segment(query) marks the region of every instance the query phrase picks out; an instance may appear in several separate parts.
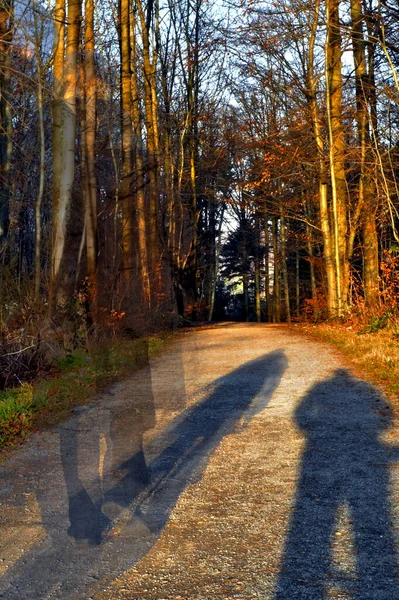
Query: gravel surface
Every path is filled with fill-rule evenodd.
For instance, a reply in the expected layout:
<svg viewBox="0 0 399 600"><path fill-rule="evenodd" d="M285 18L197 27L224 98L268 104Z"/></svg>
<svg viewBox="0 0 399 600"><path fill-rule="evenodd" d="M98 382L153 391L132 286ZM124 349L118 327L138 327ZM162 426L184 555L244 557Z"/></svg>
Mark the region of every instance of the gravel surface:
<svg viewBox="0 0 399 600"><path fill-rule="evenodd" d="M128 380L118 383L53 431L35 435L0 467L0 598L20 600L64 599L127 600L247 600L251 599L290 600L398 600L399 434L395 413L379 390L354 376L334 350L296 334L294 327L247 324L227 324L180 333L171 347Z"/></svg>

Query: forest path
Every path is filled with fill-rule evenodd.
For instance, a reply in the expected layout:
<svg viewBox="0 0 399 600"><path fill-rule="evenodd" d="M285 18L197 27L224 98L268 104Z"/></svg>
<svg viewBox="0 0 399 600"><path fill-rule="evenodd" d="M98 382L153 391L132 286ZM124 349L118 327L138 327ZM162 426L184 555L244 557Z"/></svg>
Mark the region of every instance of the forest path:
<svg viewBox="0 0 399 600"><path fill-rule="evenodd" d="M354 599L393 600L399 597L397 562L399 511L399 433L387 400L373 386L352 376L336 353L327 346L295 334L295 329L272 325L228 324L180 333L169 349L127 380L119 383L54 431L34 436L0 468L0 598L20 600L68 599L247 600L251 599L290 600Z"/></svg>

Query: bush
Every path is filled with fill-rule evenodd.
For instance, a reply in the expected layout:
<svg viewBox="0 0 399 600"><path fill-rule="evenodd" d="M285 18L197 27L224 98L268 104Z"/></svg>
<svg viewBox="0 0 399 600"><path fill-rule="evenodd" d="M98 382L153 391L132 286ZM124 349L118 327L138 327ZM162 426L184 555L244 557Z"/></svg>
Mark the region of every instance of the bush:
<svg viewBox="0 0 399 600"><path fill-rule="evenodd" d="M45 347L41 341L40 335L34 336L27 334L23 331L11 332L5 329L0 332L0 391L20 385L26 381L31 381L40 372L48 368L49 366Z"/></svg>

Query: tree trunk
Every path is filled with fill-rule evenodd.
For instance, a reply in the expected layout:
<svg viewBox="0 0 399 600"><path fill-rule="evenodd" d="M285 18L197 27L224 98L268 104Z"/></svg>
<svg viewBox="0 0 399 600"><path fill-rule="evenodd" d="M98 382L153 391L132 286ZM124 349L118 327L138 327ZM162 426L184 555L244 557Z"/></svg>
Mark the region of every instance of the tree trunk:
<svg viewBox="0 0 399 600"><path fill-rule="evenodd" d="M0 186L0 249L5 243L8 235L10 218L10 185L9 176L11 163L12 145L12 129L11 108L10 87L11 45L13 37L14 25L14 4L13 0L4 0L0 6L0 171L1 175ZM3 256L3 261L5 260L6 252Z"/></svg>
<svg viewBox="0 0 399 600"><path fill-rule="evenodd" d="M243 288L244 310L244 319L247 323L249 320L249 293L250 273L250 269L248 251L248 239L247 235L248 231L248 226L247 221L245 217L245 211L242 204L241 207L241 216L240 225L242 230L241 243L242 274Z"/></svg>
<svg viewBox="0 0 399 600"><path fill-rule="evenodd" d="M337 291L337 315L341 316L347 303L349 279L349 264L347 260L347 186L345 172L345 144L342 111L342 59L339 11L339 0L326 0L327 29L326 52L326 90L327 96L326 101L329 132L330 169L332 192L334 235L334 260L336 273Z"/></svg>
<svg viewBox="0 0 399 600"><path fill-rule="evenodd" d="M270 270L269 266L270 254L270 239L268 218L266 206L265 202L264 217L264 227L265 249L265 296L267 315L267 322L271 322L272 318L272 310L270 292Z"/></svg>
<svg viewBox="0 0 399 600"><path fill-rule="evenodd" d="M145 123L147 134L147 160L148 190L148 214L147 243L151 284L155 296L161 293L162 287L162 276L160 260L159 219L159 184L158 180L159 158L159 143L157 110L158 106L156 80L157 56L155 50L151 56L151 22L153 18L153 2L148 3L145 11L141 0L135 0L139 19L142 42L142 61L144 91Z"/></svg>
<svg viewBox="0 0 399 600"><path fill-rule="evenodd" d="M272 231L274 271L273 300L274 298L273 307L273 322L279 323L281 320L281 301L280 278L280 258L279 254L278 233L278 218L274 216L272 219Z"/></svg>
<svg viewBox="0 0 399 600"><path fill-rule="evenodd" d="M314 255L314 249L313 249L309 233L308 231L307 246L308 253L309 259L310 272L311 286L311 296L312 300L316 300L317 298L316 278L315 274Z"/></svg>
<svg viewBox="0 0 399 600"><path fill-rule="evenodd" d="M40 170L39 179L39 187L35 205L35 275L34 279L35 297L37 303L40 298L41 270L41 240L42 236L41 223L41 207L44 193L45 171L45 132L43 102L43 85L42 81L43 73L43 65L41 56L43 33L43 21L39 25L37 13L35 11L34 16L35 40L35 48L38 74L37 89L36 94L39 125Z"/></svg>
<svg viewBox="0 0 399 600"><path fill-rule="evenodd" d="M300 258L299 253L300 252L296 251L296 271L295 269L296 277L295 279L296 283L295 289L296 291L296 315L298 319L300 315Z"/></svg>
<svg viewBox="0 0 399 600"><path fill-rule="evenodd" d="M246 272L243 275L243 287L244 309L244 318L245 322L249 322L249 276Z"/></svg>
<svg viewBox="0 0 399 600"><path fill-rule="evenodd" d="M217 233L216 252L214 269L213 286L212 284L210 303L208 315L208 322L212 321L215 302L217 279L222 241L222 231L224 212L225 208L223 204L221 211L219 225Z"/></svg>
<svg viewBox="0 0 399 600"><path fill-rule="evenodd" d="M260 234L259 217L256 213L255 218L255 307L256 321L261 323L261 309L260 286Z"/></svg>
<svg viewBox="0 0 399 600"><path fill-rule="evenodd" d="M362 220L363 247L364 265L364 271L363 275L364 281L364 289L366 306L371 309L375 309L378 305L380 300L379 287L379 279L378 240L375 213L374 211L365 211Z"/></svg>
<svg viewBox="0 0 399 600"><path fill-rule="evenodd" d="M376 191L373 176L370 172L370 166L373 161L369 120L373 112L373 106L370 106L370 100L375 92L368 72L366 58L366 43L363 30L364 18L361 4L359 0L351 0L352 38L355 72L356 96L356 114L360 155L359 212L362 224L364 267L363 278L364 292L366 305L370 308L375 308L379 300L378 243L376 225ZM374 52L370 48L368 52Z"/></svg>
<svg viewBox="0 0 399 600"><path fill-rule="evenodd" d="M328 196L328 178L325 161L324 141L322 131L322 127L317 100L317 84L314 72L314 55L320 5L320 0L316 0L315 15L311 27L311 34L309 47L308 62L309 66L308 73L308 102L312 123L314 140L317 149L318 161L318 189L319 203L320 223L323 239L323 252L327 284L327 307L330 316L335 316L337 311L337 281L334 260L334 246L329 215Z"/></svg>
<svg viewBox="0 0 399 600"><path fill-rule="evenodd" d="M91 318L95 319L96 315L98 286L97 277L97 258L98 254L97 243L97 185L95 167L96 110L96 91L94 24L94 0L85 0L85 50L84 67L85 89L85 129L84 133L85 197L85 223L86 245L87 273L90 284L90 308Z"/></svg>
<svg viewBox="0 0 399 600"><path fill-rule="evenodd" d="M62 53L61 30L57 30L57 34L55 38L57 61L57 70L54 63L55 74L54 81L55 95L59 101L60 86L63 82L62 107L62 160L60 164L58 155L55 168L62 167L60 172L55 172L55 185L59 185L59 197L55 196L53 200L53 220L51 286L52 290L51 299L53 304L52 309L65 304L67 298L66 294L67 276L60 269L62 260L66 251L65 247L67 226L72 195L75 167L76 108L77 74L81 19L81 0L68 0L68 22L65 61L63 71L59 70L58 61L60 57L58 53ZM62 15L62 6L58 6L56 21ZM59 116L57 109L56 120ZM63 74L63 80L59 79ZM59 150L55 149L56 155ZM60 24L55 25L59 28Z"/></svg>
<svg viewBox="0 0 399 600"><path fill-rule="evenodd" d="M212 298L214 295L214 290L216 283L216 204L214 198L210 198L207 203L208 213L208 219L203 219L207 222L206 249L206 266L205 289L205 300L207 316L208 320L211 320L211 310Z"/></svg>
<svg viewBox="0 0 399 600"><path fill-rule="evenodd" d="M64 63L65 41L65 23L66 17L65 0L56 0L54 16L53 75L52 137L53 171L52 208L52 246L50 290L50 307L52 311L55 298L56 280L62 253L65 233L64 228L65 214L63 214L63 208L60 203L60 197L63 161L63 108L64 86ZM61 249L57 251L57 245L61 245Z"/></svg>
<svg viewBox="0 0 399 600"><path fill-rule="evenodd" d="M151 306L151 284L149 270L149 263L147 245L148 226L147 222L143 157L142 128L142 118L140 112L140 100L137 69L136 28L136 23L134 11L130 8L130 33L131 55L131 99L132 103L131 107L134 132L134 162L135 166L134 193L136 212L137 235L138 249L138 263L139 277L141 289L141 299L145 310L149 310Z"/></svg>
<svg viewBox="0 0 399 600"><path fill-rule="evenodd" d="M287 264L286 253L286 230L285 217L283 211L283 206L282 201L281 194L279 194L279 201L280 223L280 237L281 241L280 245L281 249L281 264L283 280L284 290L284 297L285 317L287 322L291 323L290 298L289 285Z"/></svg>
<svg viewBox="0 0 399 600"><path fill-rule="evenodd" d="M126 0L120 0L119 7L120 45L121 69L121 99L122 121L121 125L122 133L122 173L120 195L119 194L122 210L122 265L126 290L125 293L127 301L131 301L133 281L134 253L134 239L132 186L133 164L132 100L131 77L130 19L130 2Z"/></svg>

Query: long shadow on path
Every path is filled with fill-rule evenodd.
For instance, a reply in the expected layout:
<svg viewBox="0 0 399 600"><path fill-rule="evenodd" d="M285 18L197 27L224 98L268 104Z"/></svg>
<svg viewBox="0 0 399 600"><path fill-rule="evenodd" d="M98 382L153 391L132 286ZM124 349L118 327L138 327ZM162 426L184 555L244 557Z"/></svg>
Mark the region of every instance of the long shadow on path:
<svg viewBox="0 0 399 600"><path fill-rule="evenodd" d="M324 600L331 593L345 594L337 596L359 600L391 600L399 598L399 587L396 550L397 544L393 525L389 463L399 458L397 449L387 446L379 440L379 435L391 425L390 411L385 400L367 383L354 379L345 370L338 370L330 379L313 387L300 404L295 415L297 424L307 437L289 531L286 542L275 600ZM347 509L353 542L339 530L337 535L338 518L343 509ZM341 551L334 556L334 547L341 546Z"/></svg>
<svg viewBox="0 0 399 600"><path fill-rule="evenodd" d="M100 494L82 484L76 447L78 434L61 443L63 472L69 497L65 515L58 514L47 520L47 539L35 546L8 570L0 582L0 597L8 600L85 598L101 589L122 572L131 567L145 555L161 534L178 499L188 484L200 479L212 454L223 438L265 406L279 383L287 365L284 352L279 350L248 363L215 382L211 391L206 399L181 413L158 439L156 445L164 449L147 466L143 452L141 430L138 435L140 441L127 441L123 452L123 439L115 432L117 452L111 460L104 458L105 480L114 482ZM122 405L120 414L113 413L111 429L118 423L123 424L127 405ZM45 495L41 494L41 512L52 515L52 506L45 506ZM143 422L148 427L148 415ZM78 538L87 538L79 543Z"/></svg>
<svg viewBox="0 0 399 600"><path fill-rule="evenodd" d="M101 544L103 536L111 526L113 513L118 512L118 507L128 506L132 499L150 480L150 474L144 452L144 434L156 425L156 409L153 391L151 366L149 358L148 340L144 339L136 342L136 360L140 367L139 378L135 378L133 386L128 381L124 384L129 389L133 387L133 393L122 390L109 396L108 401L101 411L95 411L92 416L86 412L70 426L66 425L60 428L60 454L63 478L66 486L69 506L68 515L70 523L67 534L77 540L85 540L90 544L97 545ZM184 388L184 372L178 359L182 357L175 344L174 358L177 368L172 378L168 377L168 383L175 391L177 382ZM37 494L42 510L42 518L47 512L47 495ZM102 511L105 504L109 505L107 511L112 513L108 515ZM158 408L165 409L165 399L162 400ZM102 362L110 360L106 353L101 358ZM179 407L181 411L185 405Z"/></svg>

